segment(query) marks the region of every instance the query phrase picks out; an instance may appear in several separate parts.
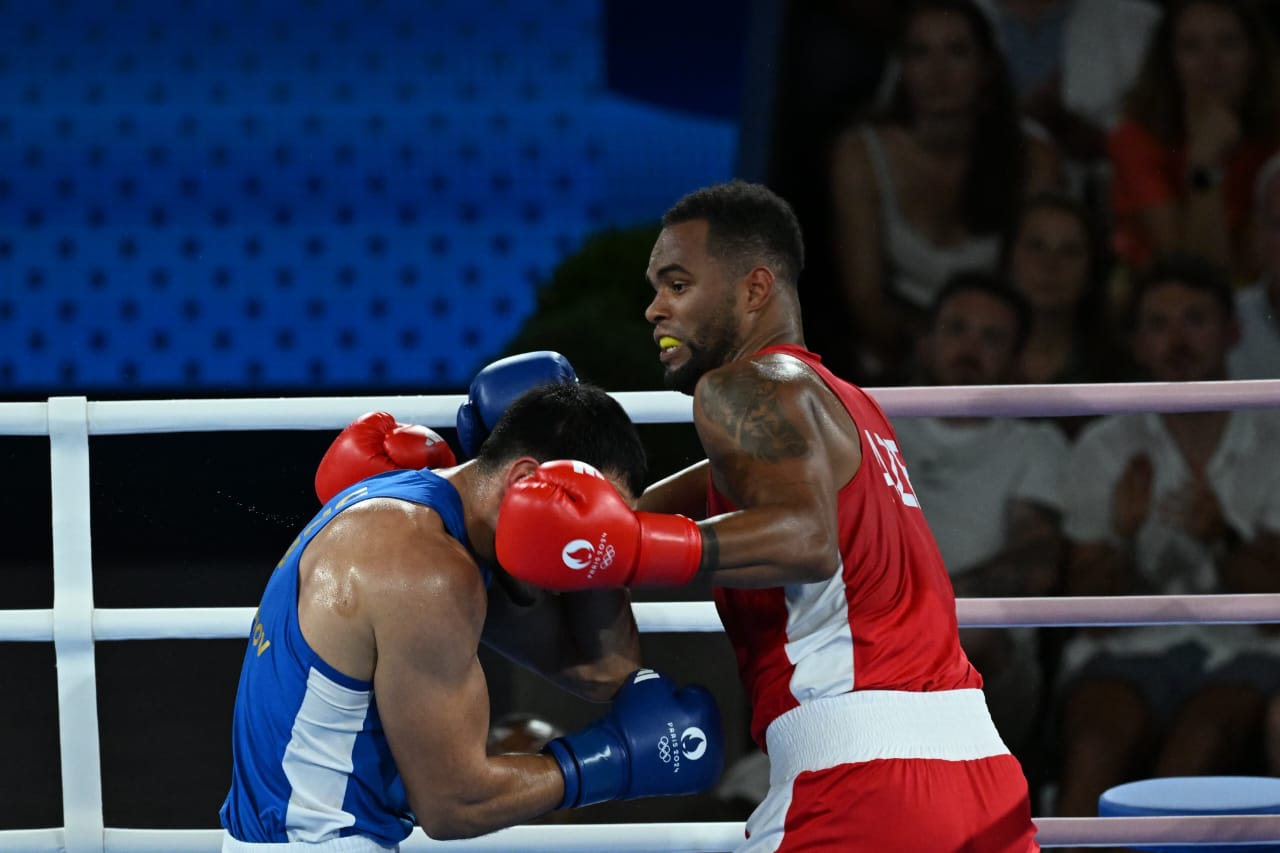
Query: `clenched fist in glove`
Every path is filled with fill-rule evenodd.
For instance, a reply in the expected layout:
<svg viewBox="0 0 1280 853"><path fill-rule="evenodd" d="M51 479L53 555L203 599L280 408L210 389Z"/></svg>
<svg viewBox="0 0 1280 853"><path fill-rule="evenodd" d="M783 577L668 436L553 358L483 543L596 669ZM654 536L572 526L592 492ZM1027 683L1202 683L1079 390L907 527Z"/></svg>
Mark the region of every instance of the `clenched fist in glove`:
<svg viewBox="0 0 1280 853"><path fill-rule="evenodd" d="M609 800L665 795L690 794L709 790L718 778L723 762L723 734L718 707L713 696L703 687L694 685L678 689L668 677L648 668L633 671L619 691L608 714L584 730L550 741L543 750L557 759L565 781L565 794L559 808L579 807Z"/></svg>
<svg viewBox="0 0 1280 853"><path fill-rule="evenodd" d="M544 463L531 475L509 486L502 502L496 532L496 551L499 564L511 575L538 586L561 591L611 587L651 585L678 586L689 582L699 569L702 553L702 535L695 522L685 516L633 511L614 488L598 471L582 462L561 460Z"/></svg>
<svg viewBox="0 0 1280 853"><path fill-rule="evenodd" d="M457 464L452 450L443 438L425 426L400 424L387 412L371 412L362 415L345 428L330 446L317 469L315 484L316 495L323 504L344 489L370 476L394 470L449 467Z"/></svg>

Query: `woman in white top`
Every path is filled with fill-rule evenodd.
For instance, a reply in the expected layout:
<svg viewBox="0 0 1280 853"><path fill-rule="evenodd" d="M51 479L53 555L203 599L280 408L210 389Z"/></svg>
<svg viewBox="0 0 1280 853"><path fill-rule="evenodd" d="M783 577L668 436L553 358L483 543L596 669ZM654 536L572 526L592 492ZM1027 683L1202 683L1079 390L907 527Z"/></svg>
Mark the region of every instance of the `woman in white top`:
<svg viewBox="0 0 1280 853"><path fill-rule="evenodd" d="M916 0L907 18L898 51L901 75L882 115L845 131L836 141L832 158L833 252L844 300L852 314L854 340L867 379L900 366L919 334L926 308L949 275L964 269L996 269L1002 237L1014 220L1020 200L1026 193L1059 184L1061 163L1050 141L1022 125L1007 71L988 20L972 0Z"/></svg>

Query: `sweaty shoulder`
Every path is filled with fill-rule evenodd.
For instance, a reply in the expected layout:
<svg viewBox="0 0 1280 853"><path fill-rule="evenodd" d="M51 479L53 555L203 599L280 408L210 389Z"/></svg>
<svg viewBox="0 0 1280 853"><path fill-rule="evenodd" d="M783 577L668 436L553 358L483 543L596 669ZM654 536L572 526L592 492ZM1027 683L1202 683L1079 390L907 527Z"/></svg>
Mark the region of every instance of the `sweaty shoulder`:
<svg viewBox="0 0 1280 853"><path fill-rule="evenodd" d="M340 514L314 543L309 551L320 546L312 562L319 568L338 573L353 571L352 582L364 589L367 603L378 610L412 608L430 599L446 598L456 606L477 606L482 616L485 597L484 582L474 560L464 546L448 533L440 516L428 507L402 500L374 498L352 507Z"/></svg>

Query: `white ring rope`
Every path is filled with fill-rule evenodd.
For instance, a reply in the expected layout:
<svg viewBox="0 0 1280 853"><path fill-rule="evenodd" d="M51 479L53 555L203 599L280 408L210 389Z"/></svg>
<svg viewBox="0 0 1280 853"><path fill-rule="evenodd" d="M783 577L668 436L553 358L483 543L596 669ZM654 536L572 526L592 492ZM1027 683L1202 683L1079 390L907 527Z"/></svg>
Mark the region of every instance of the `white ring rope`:
<svg viewBox="0 0 1280 853"><path fill-rule="evenodd" d="M512 827L480 838L446 842L432 841L418 828L401 846L403 853L425 853L456 850L471 853L510 853L514 851L561 853L651 853L655 851L680 851L684 853L730 853L743 839L743 822L683 822L636 824L536 825ZM1036 818L1038 844L1045 848L1076 846L1128 846L1142 844L1209 844L1238 847L1246 853L1251 845L1280 839L1280 815L1250 815L1240 816L1111 817L1107 818ZM220 830L149 830L105 829L105 853L218 853L221 843ZM41 851L57 849L53 845L60 830L30 831L32 845L6 849Z"/></svg>
<svg viewBox="0 0 1280 853"><path fill-rule="evenodd" d="M1116 626L1180 624L1245 624L1280 623L1280 594L1223 594L1152 596L983 598L957 599L957 618L961 627ZM252 620L253 607L100 609L93 610L93 638L98 641L180 639L243 639ZM706 601L679 602L634 602L633 609L640 632L703 633L724 631L713 603ZM53 639L53 619L51 610L0 610L0 642L46 642Z"/></svg>
<svg viewBox="0 0 1280 853"><path fill-rule="evenodd" d="M94 609L88 504L89 436L238 430L339 429L363 411L387 410L403 421L450 428L463 395L90 402L82 397L55 397L46 402L0 403L0 435L49 436L53 510L55 608L0 611L0 642L54 642L57 668L64 827L34 830L0 830L0 849L17 853L217 853L222 835L218 830L147 830L103 827L93 643L106 640L244 638L254 608ZM1185 412L1280 407L1280 379L1233 382L868 389L891 416L1070 416L1130 412ZM957 600L958 621L966 626L1280 623L1280 595L1214 595L973 599ZM403 850L536 851L730 851L743 839L740 822L612 825L521 826L468 842L433 842L416 829ZM1037 818L1041 847L1209 843L1227 845L1280 841L1280 816L1199 817ZM723 630L711 602L638 602L634 609L642 632L717 632ZM621 392L614 395L638 424L688 422L693 417L690 398L671 392Z"/></svg>
<svg viewBox="0 0 1280 853"><path fill-rule="evenodd" d="M866 389L890 416L1005 416L1016 417L1079 416L1129 412L1177 412L1280 407L1280 380L1244 380L1220 382L1082 384L1002 386L895 387ZM149 401L88 401L89 433L95 435L212 431L341 429L357 414L374 410L389 410L400 420L437 428L454 426L457 407L466 398L462 395L308 397L237 399L184 399ZM614 393L637 423L690 422L691 398L668 390ZM45 403L4 403L0 405L0 435L47 435L47 419Z"/></svg>

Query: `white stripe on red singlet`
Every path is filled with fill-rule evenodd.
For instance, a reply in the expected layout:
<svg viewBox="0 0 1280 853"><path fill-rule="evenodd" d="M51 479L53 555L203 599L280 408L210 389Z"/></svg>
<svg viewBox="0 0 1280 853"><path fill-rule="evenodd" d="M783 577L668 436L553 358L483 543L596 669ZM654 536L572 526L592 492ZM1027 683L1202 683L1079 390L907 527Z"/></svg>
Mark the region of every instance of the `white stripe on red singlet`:
<svg viewBox="0 0 1280 853"><path fill-rule="evenodd" d="M826 582L788 585L784 588L787 616L785 653L793 668L789 684L791 694L797 702L804 703L817 698L844 694L854 689L854 663L853 642L842 560L838 552L835 556L837 569Z"/></svg>

